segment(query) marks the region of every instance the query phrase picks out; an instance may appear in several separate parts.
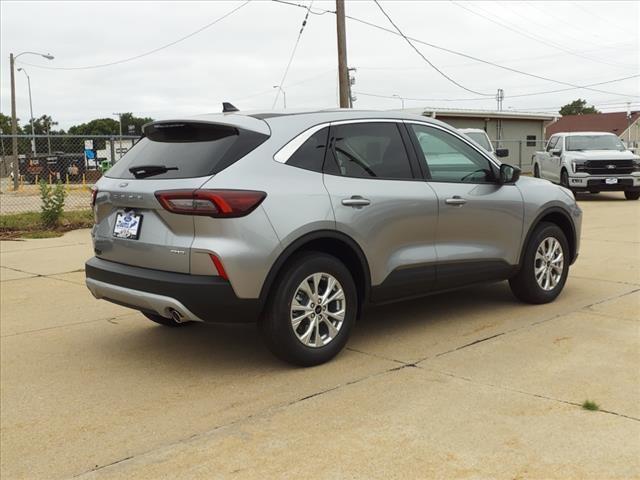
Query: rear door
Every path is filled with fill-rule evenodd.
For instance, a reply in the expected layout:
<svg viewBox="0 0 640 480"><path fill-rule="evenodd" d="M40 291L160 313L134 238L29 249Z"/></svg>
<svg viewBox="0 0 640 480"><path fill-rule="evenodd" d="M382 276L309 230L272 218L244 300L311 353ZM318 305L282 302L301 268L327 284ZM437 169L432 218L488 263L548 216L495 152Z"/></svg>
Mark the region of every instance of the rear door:
<svg viewBox="0 0 640 480"><path fill-rule="evenodd" d="M156 192L167 190L183 190L189 192L197 189L215 174L236 161L265 140L267 135L227 125L195 122L159 122L145 128L145 136L116 163L98 183L94 209L96 222L93 232L95 255L100 258L125 264L160 270L189 274L191 249L194 238L194 218L189 215L172 213L164 209L156 197Z"/></svg>
<svg viewBox="0 0 640 480"><path fill-rule="evenodd" d="M324 183L329 193L335 216L337 229L347 234L361 246L368 260L372 279L372 300L378 302L425 293L434 288L436 255L434 246L437 217L437 201L434 191L420 177L414 151L408 148L410 141L402 122L373 120L337 122L331 125L329 146L325 160Z"/></svg>
<svg viewBox="0 0 640 480"><path fill-rule="evenodd" d="M555 135L550 138L548 142L544 152L540 155L541 160L539 164L541 177L547 179L551 179L551 175L552 161L551 163L552 156L551 152L555 147L558 141L559 136Z"/></svg>

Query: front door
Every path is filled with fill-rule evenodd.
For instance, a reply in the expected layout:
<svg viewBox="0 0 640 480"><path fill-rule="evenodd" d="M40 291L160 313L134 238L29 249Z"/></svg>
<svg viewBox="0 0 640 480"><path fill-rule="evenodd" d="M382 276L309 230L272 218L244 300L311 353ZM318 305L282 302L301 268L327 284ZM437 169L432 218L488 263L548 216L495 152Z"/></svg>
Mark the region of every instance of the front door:
<svg viewBox="0 0 640 480"><path fill-rule="evenodd" d="M408 128L425 163L429 184L438 196L439 216L436 237L436 249L438 258L437 279L438 290L483 281L507 278L518 260L523 228L523 201L519 189L514 185L500 185L495 180L495 170L488 158L463 139L440 127L409 122Z"/></svg>
<svg viewBox="0 0 640 480"><path fill-rule="evenodd" d="M328 151L325 159L324 180L334 210L337 229L347 234L359 244L369 261L372 288L371 299L376 302L424 294L434 288L436 253L434 244L437 220L437 199L433 189L420 178L414 151L405 147L411 142L401 121L351 121L332 124Z"/></svg>

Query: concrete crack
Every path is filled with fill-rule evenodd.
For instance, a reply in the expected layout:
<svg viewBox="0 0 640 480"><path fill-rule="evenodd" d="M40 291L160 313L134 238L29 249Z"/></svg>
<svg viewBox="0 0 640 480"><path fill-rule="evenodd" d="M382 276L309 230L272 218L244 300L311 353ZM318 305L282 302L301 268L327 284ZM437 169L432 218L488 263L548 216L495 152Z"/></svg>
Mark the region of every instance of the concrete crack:
<svg viewBox="0 0 640 480"><path fill-rule="evenodd" d="M458 375L447 372L434 369L427 369L429 371L447 376L478 385L489 387L542 399L556 402L578 407L582 407L583 406L579 403L568 400L560 399L540 394L517 389L500 385L477 381L471 378ZM594 411L617 416L634 421L640 422L640 418L638 418L613 411L604 409L599 409Z"/></svg>

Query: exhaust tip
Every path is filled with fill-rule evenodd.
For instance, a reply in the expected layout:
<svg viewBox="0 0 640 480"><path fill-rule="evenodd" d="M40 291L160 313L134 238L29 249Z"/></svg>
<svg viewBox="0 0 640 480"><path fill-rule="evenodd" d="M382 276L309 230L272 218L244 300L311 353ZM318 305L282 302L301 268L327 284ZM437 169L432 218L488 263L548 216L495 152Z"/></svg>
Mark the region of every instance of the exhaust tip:
<svg viewBox="0 0 640 480"><path fill-rule="evenodd" d="M174 309L169 309L169 313L173 321L175 321L177 323L181 323L184 321L183 317L181 313Z"/></svg>

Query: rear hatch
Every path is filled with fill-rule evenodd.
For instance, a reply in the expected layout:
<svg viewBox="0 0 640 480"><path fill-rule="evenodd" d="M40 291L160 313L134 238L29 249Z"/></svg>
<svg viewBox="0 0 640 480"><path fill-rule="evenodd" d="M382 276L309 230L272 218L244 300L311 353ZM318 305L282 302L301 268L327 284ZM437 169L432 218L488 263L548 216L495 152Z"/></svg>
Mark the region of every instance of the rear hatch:
<svg viewBox="0 0 640 480"><path fill-rule="evenodd" d="M225 124L199 121L183 121L157 122L144 127L145 136L116 163L98 183L94 209L96 220L94 231L94 249L97 257L115 262L153 269L189 274L191 249L194 238L194 216L168 212L156 198L156 192L170 190L195 191L214 175L234 163L262 143L268 138L268 128L262 121L250 119L258 123L253 130L232 124L224 117Z"/></svg>

